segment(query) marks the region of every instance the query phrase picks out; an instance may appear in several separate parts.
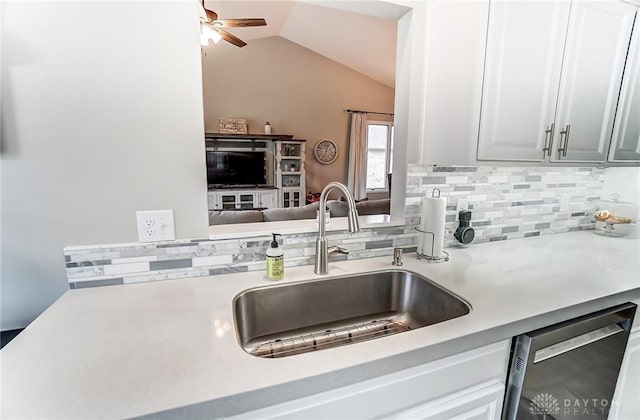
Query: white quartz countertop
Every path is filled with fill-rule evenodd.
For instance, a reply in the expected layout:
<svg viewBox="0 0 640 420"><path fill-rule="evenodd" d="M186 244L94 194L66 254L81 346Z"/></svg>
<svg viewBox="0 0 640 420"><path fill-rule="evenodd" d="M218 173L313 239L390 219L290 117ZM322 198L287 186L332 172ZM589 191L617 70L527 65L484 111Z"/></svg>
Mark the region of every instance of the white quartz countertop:
<svg viewBox="0 0 640 420"><path fill-rule="evenodd" d="M640 240L628 238L606 238L584 231L474 245L467 248L449 249L451 261L434 265L417 259L414 254L405 255L403 268L423 275L466 299L473 307L469 315L397 335L351 345L278 359L260 359L244 353L236 339L231 300L242 290L271 284L258 272L70 290L0 352L2 418L121 418L152 414L156 417L217 417L352 383L473 348L640 297ZM394 268L389 257L330 263L330 276ZM284 283L315 278L312 266L287 268Z"/></svg>

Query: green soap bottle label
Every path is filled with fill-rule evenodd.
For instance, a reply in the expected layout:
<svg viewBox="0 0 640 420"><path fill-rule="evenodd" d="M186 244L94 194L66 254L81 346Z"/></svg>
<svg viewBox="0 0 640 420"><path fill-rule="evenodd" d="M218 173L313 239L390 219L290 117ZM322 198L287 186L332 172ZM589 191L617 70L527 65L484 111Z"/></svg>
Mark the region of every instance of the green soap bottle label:
<svg viewBox="0 0 640 420"><path fill-rule="evenodd" d="M279 256L277 257L269 257L266 259L267 265L267 277L273 279L279 279L283 277L284 271L284 256Z"/></svg>

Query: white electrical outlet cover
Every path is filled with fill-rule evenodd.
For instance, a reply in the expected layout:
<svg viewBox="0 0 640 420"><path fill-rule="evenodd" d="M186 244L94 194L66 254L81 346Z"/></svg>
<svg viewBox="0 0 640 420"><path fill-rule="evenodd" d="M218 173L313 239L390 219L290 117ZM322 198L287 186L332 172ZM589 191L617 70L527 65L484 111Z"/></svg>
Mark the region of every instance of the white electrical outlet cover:
<svg viewBox="0 0 640 420"><path fill-rule="evenodd" d="M136 214L137 219L138 241L141 242L151 242L175 240L175 227L173 210L155 210L151 211L137 211Z"/></svg>

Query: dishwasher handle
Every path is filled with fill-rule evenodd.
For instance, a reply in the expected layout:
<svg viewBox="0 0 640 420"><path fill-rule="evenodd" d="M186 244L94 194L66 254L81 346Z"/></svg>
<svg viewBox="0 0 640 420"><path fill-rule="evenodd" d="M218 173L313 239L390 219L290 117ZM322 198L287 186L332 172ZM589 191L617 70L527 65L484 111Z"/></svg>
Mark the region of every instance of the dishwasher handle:
<svg viewBox="0 0 640 420"><path fill-rule="evenodd" d="M535 364L590 344L619 333L626 330L620 324L616 323L583 334L541 349L535 352L533 363Z"/></svg>

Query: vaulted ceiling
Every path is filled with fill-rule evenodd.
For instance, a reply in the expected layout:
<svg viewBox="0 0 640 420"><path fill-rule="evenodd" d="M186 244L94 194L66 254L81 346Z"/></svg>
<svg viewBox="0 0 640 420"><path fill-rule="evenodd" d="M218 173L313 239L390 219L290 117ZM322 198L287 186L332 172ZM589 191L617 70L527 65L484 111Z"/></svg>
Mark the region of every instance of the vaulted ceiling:
<svg viewBox="0 0 640 420"><path fill-rule="evenodd" d="M397 25L397 20L407 12L408 8L388 2L363 0L357 1L281 0L235 0L231 1L205 0L205 6L218 14L221 19L264 17L267 23L267 27L229 28L227 30L247 42L253 39L274 36L280 36L366 75L390 87L395 86L395 72ZM212 45L205 48L216 48Z"/></svg>

